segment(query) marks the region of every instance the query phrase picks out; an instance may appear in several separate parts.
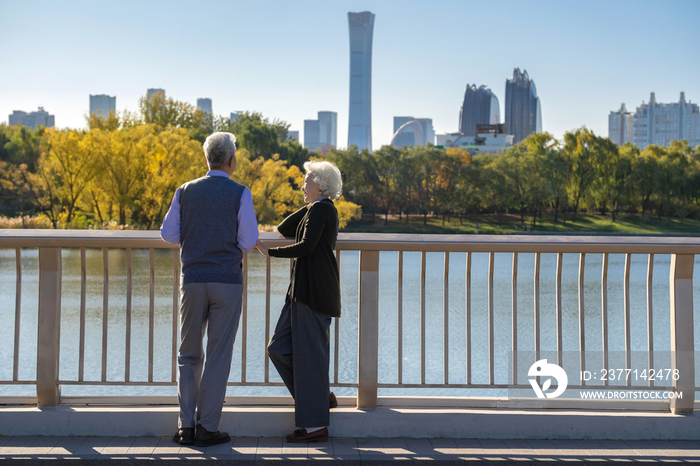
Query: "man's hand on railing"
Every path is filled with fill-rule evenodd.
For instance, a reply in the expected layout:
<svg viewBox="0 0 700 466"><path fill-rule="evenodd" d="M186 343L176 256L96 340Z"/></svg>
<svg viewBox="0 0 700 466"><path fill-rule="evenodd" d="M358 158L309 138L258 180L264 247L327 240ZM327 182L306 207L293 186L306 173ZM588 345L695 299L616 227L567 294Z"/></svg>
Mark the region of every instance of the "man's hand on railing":
<svg viewBox="0 0 700 466"><path fill-rule="evenodd" d="M256 247L255 249L259 251L262 255L268 256L269 247L261 240L259 238L257 241Z"/></svg>

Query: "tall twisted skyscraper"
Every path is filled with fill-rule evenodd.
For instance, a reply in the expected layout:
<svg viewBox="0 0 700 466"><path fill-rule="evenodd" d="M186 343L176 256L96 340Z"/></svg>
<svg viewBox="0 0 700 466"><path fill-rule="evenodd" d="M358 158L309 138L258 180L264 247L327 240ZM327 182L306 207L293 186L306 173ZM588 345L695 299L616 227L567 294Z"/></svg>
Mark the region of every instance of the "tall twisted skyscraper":
<svg viewBox="0 0 700 466"><path fill-rule="evenodd" d="M514 143L518 143L534 132L538 132L542 131L540 99L539 100L534 82L529 77L527 71L520 72L519 68L516 68L512 78L507 80L506 86L505 122L508 133L514 135Z"/></svg>
<svg viewBox="0 0 700 466"><path fill-rule="evenodd" d="M366 11L359 13L348 13L350 48L350 84L348 146L355 144L360 149L372 150L371 115L371 74L373 29L375 15Z"/></svg>
<svg viewBox="0 0 700 466"><path fill-rule="evenodd" d="M499 101L492 91L483 85L478 88L473 84L466 87L462 108L460 110L460 115L459 130L463 135L476 136L475 125L494 125L500 123Z"/></svg>

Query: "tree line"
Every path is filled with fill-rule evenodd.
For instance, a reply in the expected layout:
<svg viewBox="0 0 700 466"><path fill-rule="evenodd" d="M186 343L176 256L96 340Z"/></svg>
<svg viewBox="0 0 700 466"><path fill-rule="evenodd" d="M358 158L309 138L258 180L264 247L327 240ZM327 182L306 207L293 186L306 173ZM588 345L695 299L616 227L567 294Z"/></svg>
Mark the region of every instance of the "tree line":
<svg viewBox="0 0 700 466"><path fill-rule="evenodd" d="M154 229L159 227L178 186L207 172L202 144L212 131L230 131L238 138L237 169L231 178L250 187L259 224L272 224L303 205L303 194L300 190L304 176L300 166L313 155L296 141L287 141L288 124L277 120L270 122L258 113L242 113L235 121L206 114L188 104L157 94L140 99L140 112L111 113L107 118L88 116L88 127L82 130L30 129L20 126L0 125L0 207L5 214L19 214L23 220L28 215L40 214L46 217L54 228L77 228L100 227L109 223L136 228ZM342 225L360 216L360 207L342 199L337 204Z"/></svg>
<svg viewBox="0 0 700 466"><path fill-rule="evenodd" d="M700 146L692 149L686 141L673 141L669 147L651 145L642 150L631 144L619 146L583 127L566 133L560 142L548 133L536 133L501 153L471 156L466 150L455 148L446 150L432 146L396 148L385 146L373 153L358 150L354 147L329 152L328 159L336 163L344 174L347 199L362 206L364 212L386 215L398 215L400 221L405 214L422 215L425 223L429 215L464 219L468 215L483 213L518 213L523 226L529 219L534 225L544 212L553 213L555 222L576 221L580 211L595 212L609 216L614 222L620 213L635 213L665 217L700 218Z"/></svg>
<svg viewBox="0 0 700 466"><path fill-rule="evenodd" d="M472 155L462 148L443 149L431 145L396 148L387 145L373 153L353 147L343 150L333 150L326 156L311 152L294 140L287 141L289 124L279 120L270 121L258 113L241 113L234 121L204 113L191 105L157 94L139 99L139 111L110 114L107 118L89 117L85 130L28 129L24 127L0 125L0 208L7 213L22 216L40 213L56 228L84 228L109 222L141 228L159 228L177 186L206 172L201 144L212 131L230 131L238 138L238 167L232 178L251 188L259 224L273 224L303 204L303 196L299 189L303 181L302 164L311 158L332 160L340 169L344 179L344 199L337 204L343 225L363 211L368 214L395 215L408 223L410 216L421 215L424 223L429 215L463 219L468 215L518 213L522 223L536 223L544 211L553 213L555 221L576 221L580 211L599 212L614 219L622 212L663 217L700 217L700 146L692 150L686 141L673 141L669 147L651 145L642 150L631 144L619 145L584 128L569 131L560 142L548 133L536 133L501 153Z"/></svg>

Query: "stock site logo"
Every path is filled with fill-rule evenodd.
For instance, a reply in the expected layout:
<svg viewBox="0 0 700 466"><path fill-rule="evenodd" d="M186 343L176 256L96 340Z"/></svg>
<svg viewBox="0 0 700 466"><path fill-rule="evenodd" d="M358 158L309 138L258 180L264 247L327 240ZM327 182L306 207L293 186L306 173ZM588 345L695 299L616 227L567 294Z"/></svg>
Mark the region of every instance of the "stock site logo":
<svg viewBox="0 0 700 466"><path fill-rule="evenodd" d="M565 390L568 384L568 378L566 372L559 366L555 364L551 364L547 363L547 359L542 359L535 362L530 368L528 372L528 377L548 377L540 388L537 379L530 378L528 379L538 398L555 398L561 395ZM557 389L551 393L544 393L551 386L552 378L556 380L557 384Z"/></svg>

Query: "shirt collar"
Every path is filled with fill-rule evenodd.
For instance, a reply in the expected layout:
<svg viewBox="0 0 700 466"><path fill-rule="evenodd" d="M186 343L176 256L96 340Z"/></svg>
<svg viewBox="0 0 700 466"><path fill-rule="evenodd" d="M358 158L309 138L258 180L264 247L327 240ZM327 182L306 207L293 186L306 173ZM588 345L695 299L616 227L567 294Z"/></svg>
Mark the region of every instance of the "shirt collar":
<svg viewBox="0 0 700 466"><path fill-rule="evenodd" d="M213 170L209 170L206 176L216 176L230 178L230 176L225 172L221 170L217 170L215 169Z"/></svg>

